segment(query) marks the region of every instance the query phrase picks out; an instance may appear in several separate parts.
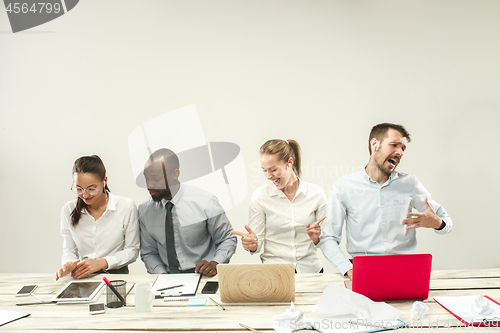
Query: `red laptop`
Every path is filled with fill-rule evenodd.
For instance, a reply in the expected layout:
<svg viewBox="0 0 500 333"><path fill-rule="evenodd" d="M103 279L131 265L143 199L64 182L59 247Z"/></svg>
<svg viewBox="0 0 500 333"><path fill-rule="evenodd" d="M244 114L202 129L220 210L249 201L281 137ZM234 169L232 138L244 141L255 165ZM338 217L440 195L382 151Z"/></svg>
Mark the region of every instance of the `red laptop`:
<svg viewBox="0 0 500 333"><path fill-rule="evenodd" d="M353 258L353 273L352 290L369 298L374 301L418 300L424 300L428 298L432 258L431 254L409 254L407 255L390 255L358 256ZM345 286L349 288L348 283Z"/></svg>

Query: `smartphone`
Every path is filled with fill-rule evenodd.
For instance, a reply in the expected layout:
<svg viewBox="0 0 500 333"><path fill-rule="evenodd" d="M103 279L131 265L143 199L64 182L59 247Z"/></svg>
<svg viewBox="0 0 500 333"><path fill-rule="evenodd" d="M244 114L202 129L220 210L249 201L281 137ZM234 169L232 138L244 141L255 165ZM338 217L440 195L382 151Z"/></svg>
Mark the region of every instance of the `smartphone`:
<svg viewBox="0 0 500 333"><path fill-rule="evenodd" d="M92 303L90 304L89 305L89 314L93 314L91 315L105 313L105 307L104 303Z"/></svg>
<svg viewBox="0 0 500 333"><path fill-rule="evenodd" d="M208 281L203 288L201 292L203 294L214 294L217 292L219 285L217 281Z"/></svg>
<svg viewBox="0 0 500 333"><path fill-rule="evenodd" d="M17 296L27 296L31 295L31 293L39 286L35 285L26 285L21 288L16 295Z"/></svg>

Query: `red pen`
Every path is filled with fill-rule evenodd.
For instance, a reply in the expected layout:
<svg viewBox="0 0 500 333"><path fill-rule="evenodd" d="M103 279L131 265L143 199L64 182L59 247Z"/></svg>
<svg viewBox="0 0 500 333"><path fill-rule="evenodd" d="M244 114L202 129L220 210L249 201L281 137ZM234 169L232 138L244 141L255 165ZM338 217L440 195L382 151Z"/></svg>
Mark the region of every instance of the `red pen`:
<svg viewBox="0 0 500 333"><path fill-rule="evenodd" d="M103 281L107 284L113 293L119 298L122 303L126 301L125 300L115 288L106 277L103 277Z"/></svg>

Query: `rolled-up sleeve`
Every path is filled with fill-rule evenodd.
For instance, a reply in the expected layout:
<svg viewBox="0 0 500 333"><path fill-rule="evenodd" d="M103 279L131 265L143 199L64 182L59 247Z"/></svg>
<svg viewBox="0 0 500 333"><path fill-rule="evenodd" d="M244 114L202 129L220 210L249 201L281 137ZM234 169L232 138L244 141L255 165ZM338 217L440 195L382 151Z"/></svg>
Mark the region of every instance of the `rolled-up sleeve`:
<svg viewBox="0 0 500 333"><path fill-rule="evenodd" d="M444 228L440 230L434 229L436 233L441 235L446 234L451 232L453 226L453 222L451 218L447 213L443 207L438 203L432 199L430 194L421 183L416 180L415 188L413 197L412 206L414 208L420 212L424 212L427 208L425 205L425 198L428 198L428 202L434 211L441 219L445 224Z"/></svg>
<svg viewBox="0 0 500 333"><path fill-rule="evenodd" d="M346 216L346 210L341 201L338 187L334 183L327 207L327 212L325 221L321 236L320 247L328 261L344 275L349 270L353 268L351 263L344 254L339 245L342 237L342 230Z"/></svg>

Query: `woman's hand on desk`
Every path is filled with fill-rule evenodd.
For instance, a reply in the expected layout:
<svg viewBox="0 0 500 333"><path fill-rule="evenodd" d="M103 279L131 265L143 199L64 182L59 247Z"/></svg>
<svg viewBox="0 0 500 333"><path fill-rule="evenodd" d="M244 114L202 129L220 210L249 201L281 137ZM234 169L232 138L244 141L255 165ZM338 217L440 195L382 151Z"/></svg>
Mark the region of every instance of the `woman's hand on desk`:
<svg viewBox="0 0 500 333"><path fill-rule="evenodd" d="M107 259L102 258L101 259L93 260L85 260L77 264L76 268L70 273L72 277L77 279L82 278L90 274L100 270L108 268L108 264L106 260Z"/></svg>
<svg viewBox="0 0 500 333"><path fill-rule="evenodd" d="M56 273L55 276L56 281L60 278L70 273L76 268L78 263L80 260L79 259L65 263Z"/></svg>
<svg viewBox="0 0 500 333"><path fill-rule="evenodd" d="M245 225L245 229L246 229L248 233L241 232L237 231L231 231L231 233L242 237L241 240L243 247L247 250L254 252L257 250L258 240L255 234L250 228L248 225Z"/></svg>
<svg viewBox="0 0 500 333"><path fill-rule="evenodd" d="M319 242L320 237L321 233L321 228L320 223L327 217L325 216L319 219L311 225L312 224L307 224L306 229L307 233L316 246Z"/></svg>

